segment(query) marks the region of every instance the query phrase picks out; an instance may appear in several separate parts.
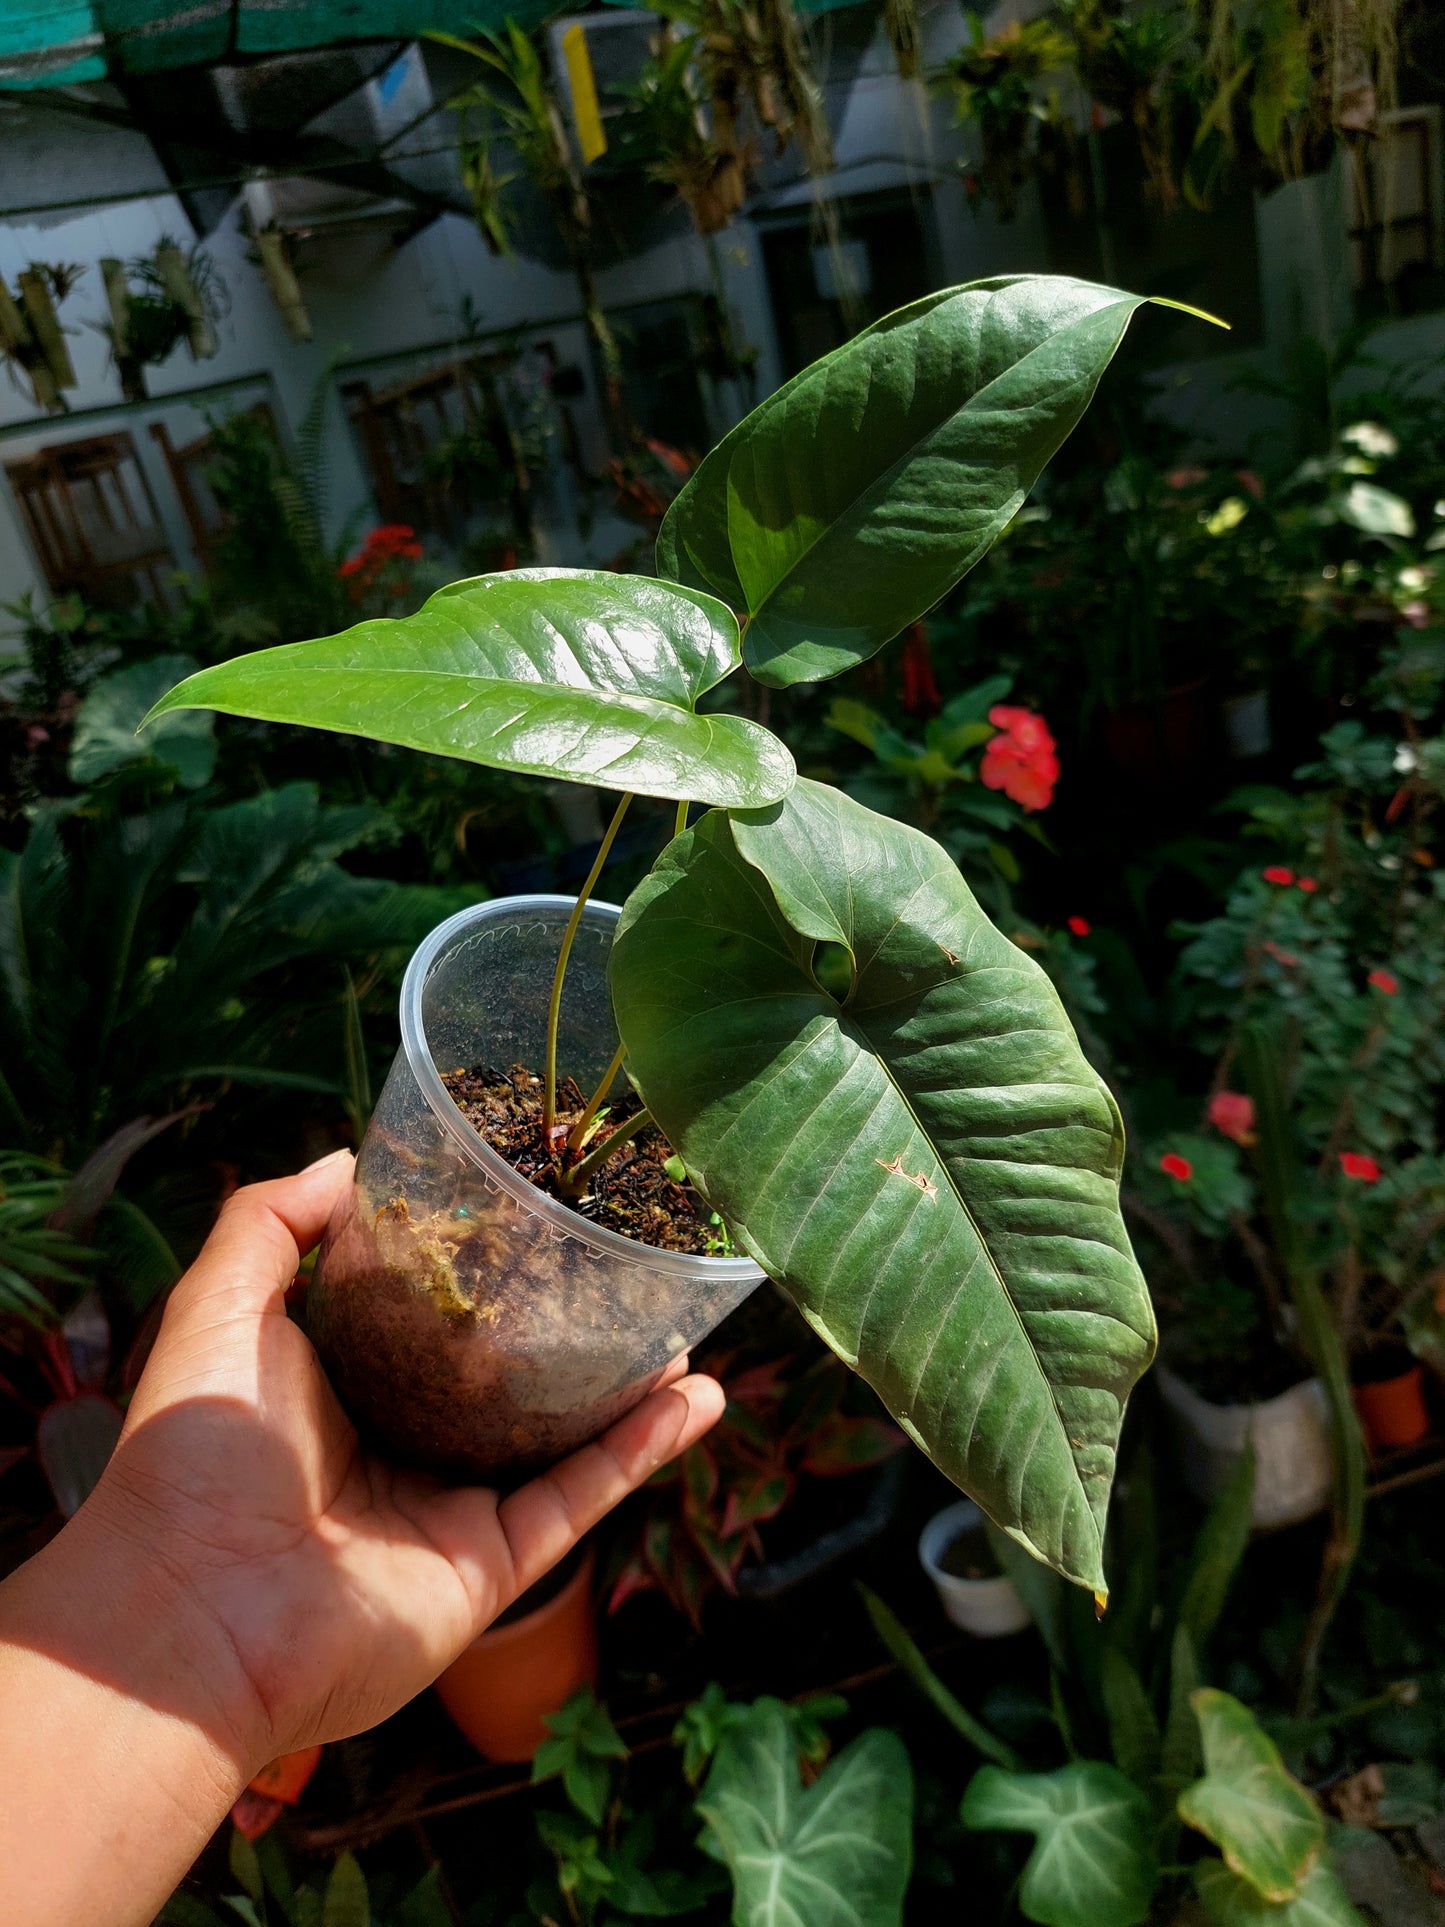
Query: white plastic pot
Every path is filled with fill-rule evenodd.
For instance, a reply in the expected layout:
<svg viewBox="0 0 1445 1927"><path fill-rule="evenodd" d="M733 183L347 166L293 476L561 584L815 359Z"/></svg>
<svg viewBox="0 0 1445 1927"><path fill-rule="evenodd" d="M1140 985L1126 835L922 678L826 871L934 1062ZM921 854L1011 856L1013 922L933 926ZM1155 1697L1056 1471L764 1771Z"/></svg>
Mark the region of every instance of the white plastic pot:
<svg viewBox="0 0 1445 1927"><path fill-rule="evenodd" d="M306 1324L333 1384L354 1421L393 1455L445 1474L508 1479L573 1451L639 1402L674 1358L699 1340L763 1281L761 1269L745 1258L696 1256L650 1247L587 1221L528 1182L483 1141L452 1100L441 1078L458 1067L542 1065L552 973L573 900L559 895L497 899L459 913L433 931L409 962L400 997L401 1044L358 1155L354 1185L328 1228L307 1298ZM559 1025L559 1068L589 1089L604 1072L618 1044L606 974L618 908L591 901L580 922L566 975Z"/></svg>
<svg viewBox="0 0 1445 1927"><path fill-rule="evenodd" d="M1155 1366L1159 1389L1173 1423L1189 1485L1199 1498L1211 1503L1227 1483L1252 1438L1256 1464L1252 1519L1256 1529L1269 1530L1297 1523L1324 1511L1329 1502L1333 1476L1324 1387L1318 1377L1304 1380L1271 1399L1252 1404L1219 1405L1203 1398L1164 1364Z"/></svg>
<svg viewBox="0 0 1445 1927"><path fill-rule="evenodd" d="M978 1637L993 1638L1016 1633L1031 1623L1032 1615L1009 1578L1003 1574L981 1579L968 1579L946 1572L940 1562L952 1541L984 1526L984 1515L972 1501L961 1500L936 1513L924 1527L918 1542L918 1558L936 1587L943 1610L952 1623Z"/></svg>

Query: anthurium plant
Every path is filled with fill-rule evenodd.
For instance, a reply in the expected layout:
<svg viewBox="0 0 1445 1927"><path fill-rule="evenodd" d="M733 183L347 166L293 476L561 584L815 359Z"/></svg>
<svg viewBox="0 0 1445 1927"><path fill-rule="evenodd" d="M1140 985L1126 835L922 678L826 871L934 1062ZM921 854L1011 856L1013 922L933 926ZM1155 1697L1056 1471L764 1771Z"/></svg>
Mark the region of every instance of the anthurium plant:
<svg viewBox="0 0 1445 1927"><path fill-rule="evenodd" d="M869 659L942 597L1000 536L1083 411L1144 298L1071 279L1015 275L939 291L885 318L774 393L712 450L671 505L657 542L657 578L532 568L452 584L409 618L367 621L338 636L268 650L201 671L169 692L152 714L193 706L347 732L526 773L623 791L599 863L633 794L676 800L678 832L625 907L611 954L611 990L628 1076L704 1199L831 1347L878 1390L901 1427L1019 1543L1077 1583L1103 1593L1102 1531L1124 1401L1153 1354L1154 1317L1117 1208L1123 1132L1112 1096L1087 1062L1046 975L988 922L950 856L936 842L798 774L782 740L726 703L740 671L775 689L828 679ZM560 1165L595 1167L611 1138L591 1149L592 1106L557 1151ZM546 1073L546 1127L555 1119L555 1025Z"/></svg>

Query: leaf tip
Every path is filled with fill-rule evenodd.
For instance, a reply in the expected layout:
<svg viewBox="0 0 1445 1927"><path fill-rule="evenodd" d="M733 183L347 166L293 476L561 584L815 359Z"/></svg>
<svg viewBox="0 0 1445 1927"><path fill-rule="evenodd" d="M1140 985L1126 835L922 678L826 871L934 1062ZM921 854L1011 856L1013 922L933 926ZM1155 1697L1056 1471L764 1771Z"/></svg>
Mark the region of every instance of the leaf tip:
<svg viewBox="0 0 1445 1927"><path fill-rule="evenodd" d="M1218 316L1191 304L1166 297L1156 295L1148 297L1150 304L1172 309L1228 331L1232 331L1232 324Z"/></svg>
<svg viewBox="0 0 1445 1927"><path fill-rule="evenodd" d="M1107 1591L1095 1589L1093 1595L1096 1621L1102 1621L1108 1608L1108 1596Z"/></svg>

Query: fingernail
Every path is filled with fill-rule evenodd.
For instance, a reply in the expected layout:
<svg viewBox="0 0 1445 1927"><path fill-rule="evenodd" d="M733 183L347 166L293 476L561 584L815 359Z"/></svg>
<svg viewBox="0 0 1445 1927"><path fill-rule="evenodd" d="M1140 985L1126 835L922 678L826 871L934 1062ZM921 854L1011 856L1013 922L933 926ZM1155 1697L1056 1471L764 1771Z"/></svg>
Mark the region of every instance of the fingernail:
<svg viewBox="0 0 1445 1927"><path fill-rule="evenodd" d="M332 1151L313 1161L304 1168L299 1175L306 1175L343 1157L351 1157L351 1152L345 1146Z"/></svg>

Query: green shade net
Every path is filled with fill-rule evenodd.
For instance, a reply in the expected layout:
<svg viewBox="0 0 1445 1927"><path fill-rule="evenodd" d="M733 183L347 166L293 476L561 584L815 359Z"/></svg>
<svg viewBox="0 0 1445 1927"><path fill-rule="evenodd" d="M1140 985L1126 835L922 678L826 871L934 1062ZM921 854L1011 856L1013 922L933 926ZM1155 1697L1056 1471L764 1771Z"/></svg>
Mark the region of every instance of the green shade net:
<svg viewBox="0 0 1445 1927"><path fill-rule="evenodd" d="M410 40L432 28L467 35L480 28L499 28L509 16L530 27L559 10L556 0L391 0L88 0L0 0L0 87L18 88L60 85L111 76L140 75L249 57L290 53L367 40ZM803 12L825 11L850 0L800 0Z"/></svg>

